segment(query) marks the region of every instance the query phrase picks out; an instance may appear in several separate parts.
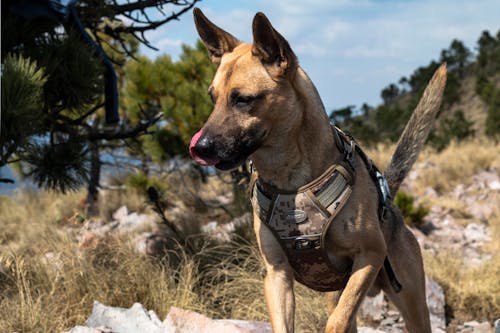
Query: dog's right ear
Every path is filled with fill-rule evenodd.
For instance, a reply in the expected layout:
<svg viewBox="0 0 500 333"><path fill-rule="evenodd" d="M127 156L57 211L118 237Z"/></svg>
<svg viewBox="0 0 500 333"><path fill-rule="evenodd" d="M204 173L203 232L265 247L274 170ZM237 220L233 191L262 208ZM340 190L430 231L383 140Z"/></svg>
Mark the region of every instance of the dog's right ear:
<svg viewBox="0 0 500 333"><path fill-rule="evenodd" d="M240 41L229 33L218 27L210 21L206 17L199 8L194 8L193 13L196 28L201 39L207 49L212 62L218 66L224 53L231 52L234 48L240 44Z"/></svg>
<svg viewBox="0 0 500 333"><path fill-rule="evenodd" d="M274 29L269 20L263 13L259 12L255 16L252 24L254 41L252 51L253 54L259 58L264 65L267 65L270 70L276 75L284 75L294 72L298 65L298 60L285 38L280 33Z"/></svg>

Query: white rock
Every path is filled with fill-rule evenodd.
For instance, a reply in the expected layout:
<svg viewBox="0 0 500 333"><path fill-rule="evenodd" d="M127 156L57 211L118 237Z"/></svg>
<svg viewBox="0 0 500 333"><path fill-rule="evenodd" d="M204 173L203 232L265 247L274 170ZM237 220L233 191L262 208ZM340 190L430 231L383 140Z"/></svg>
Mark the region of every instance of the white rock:
<svg viewBox="0 0 500 333"><path fill-rule="evenodd" d="M204 233L209 233L215 231L218 225L217 221L212 221L206 224L201 227L201 231Z"/></svg>
<svg viewBox="0 0 500 333"><path fill-rule="evenodd" d="M492 190L496 190L496 191L500 190L500 182L499 180L495 180L493 181L489 183L488 182L488 187Z"/></svg>
<svg viewBox="0 0 500 333"><path fill-rule="evenodd" d="M126 205L122 206L118 209L113 214L112 216L114 220L119 221L127 217L128 215L128 209Z"/></svg>
<svg viewBox="0 0 500 333"><path fill-rule="evenodd" d="M441 286L436 282L430 278L431 277L426 276L426 293L427 303L431 319L431 324L433 332L446 329L445 312L445 297L444 292Z"/></svg>
<svg viewBox="0 0 500 333"><path fill-rule="evenodd" d="M464 231L464 236L466 240L467 241L473 243L481 243L487 242L491 240L491 235L490 237L489 232L486 226L482 224L473 223L469 223L466 227Z"/></svg>
<svg viewBox="0 0 500 333"><path fill-rule="evenodd" d="M82 326L75 326L75 327L70 330L71 331L63 332L64 333L113 333L111 329L106 327L95 327L97 328Z"/></svg>
<svg viewBox="0 0 500 333"><path fill-rule="evenodd" d="M489 333L493 330L492 329L491 325L487 322L469 321L470 322L465 322L463 325L463 331L469 331L473 333Z"/></svg>
<svg viewBox="0 0 500 333"><path fill-rule="evenodd" d="M384 319L384 314L387 310L387 303L384 298L384 294L381 290L376 296L372 297L365 297L361 305L360 309L360 313L364 320L379 322Z"/></svg>
<svg viewBox="0 0 500 333"><path fill-rule="evenodd" d="M153 316L140 303L134 303L131 308L127 309L123 308L105 306L95 300L92 313L86 322L86 326L95 328L104 326L111 329L112 332L121 333L135 333L139 332L158 333L167 333L161 328L161 323L155 313Z"/></svg>
<svg viewBox="0 0 500 333"><path fill-rule="evenodd" d="M357 330L358 333L386 333L386 332L376 329L368 327L359 327Z"/></svg>
<svg viewBox="0 0 500 333"><path fill-rule="evenodd" d="M174 307L172 307L163 324L166 333L210 333L214 332L221 333L270 333L272 332L270 323L233 320L213 320L201 314L195 312Z"/></svg>

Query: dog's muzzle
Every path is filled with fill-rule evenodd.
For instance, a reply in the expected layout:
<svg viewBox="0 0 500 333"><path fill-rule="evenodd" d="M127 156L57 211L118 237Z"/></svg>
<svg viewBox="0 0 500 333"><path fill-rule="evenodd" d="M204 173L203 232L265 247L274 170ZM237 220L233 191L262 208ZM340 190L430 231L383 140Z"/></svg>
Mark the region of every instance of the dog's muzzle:
<svg viewBox="0 0 500 333"><path fill-rule="evenodd" d="M224 149L222 144L214 142L209 136L204 134L203 129L199 131L192 137L189 148L190 154L197 163L203 166L214 166L218 169L223 170L230 170L238 167L244 163L247 158L256 148L256 146L248 147L243 144L236 148L228 149Z"/></svg>
<svg viewBox="0 0 500 333"><path fill-rule="evenodd" d="M203 134L203 130L199 130L192 138L190 143L189 150L191 156L199 165L206 166L215 165L221 161L217 158L216 153L213 149L213 145L207 136L201 138Z"/></svg>

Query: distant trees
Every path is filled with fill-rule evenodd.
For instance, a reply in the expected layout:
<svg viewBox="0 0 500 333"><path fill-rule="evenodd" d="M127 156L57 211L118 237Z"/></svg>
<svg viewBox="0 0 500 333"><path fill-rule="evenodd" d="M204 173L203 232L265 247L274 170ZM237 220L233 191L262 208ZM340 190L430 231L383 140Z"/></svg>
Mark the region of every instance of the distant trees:
<svg viewBox="0 0 500 333"><path fill-rule="evenodd" d="M394 141L398 139L431 76L442 62L447 62L448 72L447 84L444 94L442 108L449 108L459 101L463 80L468 73L475 73L476 79L476 91L488 106L488 112L486 124L486 131L488 135L497 136L500 130L500 31L494 36L485 30L478 41L478 54L476 60L471 51L459 40L453 40L448 48L441 51L439 61L432 61L426 66L419 67L408 77L402 76L397 84L391 83L381 91L382 105L372 108L364 104L360 110L356 110L355 106L350 106L334 110L330 113L330 118L340 125L343 129L350 132L359 140L366 144L370 144L385 140ZM444 149L452 139L461 140L474 134L473 123L465 117L465 112L458 110L452 114L443 116L436 129L429 139L430 143L438 149Z"/></svg>
<svg viewBox="0 0 500 333"><path fill-rule="evenodd" d="M495 36L491 36L488 31L484 31L478 41L478 54L476 64L476 91L488 107L488 111L486 123L486 134L497 137L500 133L500 73L500 29Z"/></svg>
<svg viewBox="0 0 500 333"><path fill-rule="evenodd" d="M402 92L396 84L391 83L390 85L383 89L381 93L381 97L385 105L389 105L389 104L393 103L400 94Z"/></svg>

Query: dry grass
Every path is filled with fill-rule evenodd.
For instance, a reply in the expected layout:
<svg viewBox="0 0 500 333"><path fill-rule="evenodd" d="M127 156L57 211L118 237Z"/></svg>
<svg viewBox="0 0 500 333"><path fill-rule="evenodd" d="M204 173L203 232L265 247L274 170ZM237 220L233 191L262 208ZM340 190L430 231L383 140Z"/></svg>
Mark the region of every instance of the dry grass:
<svg viewBox="0 0 500 333"><path fill-rule="evenodd" d="M94 299L111 306L129 307L135 302L140 302L163 318L172 305L201 312L211 317L245 319L268 320L262 289L264 270L253 236L223 246L200 241L203 246L197 255L189 256L179 251L176 261L160 260L137 254L130 239L110 237L89 247L82 248L75 239L79 226L77 216L82 216L83 192L63 196L45 192L36 193L24 192L13 198L0 198L0 314L0 332L59 332L84 322L90 313ZM427 272L444 286L448 305L457 319L491 319L500 312L500 255L495 257L483 267L465 268L460 260L448 252L435 257L424 255ZM453 189L456 184L468 181L472 175L480 170L500 166L499 146L486 141L453 144L437 156L432 150L424 151L418 162L432 164L416 182L417 194L423 193L428 185L443 191ZM204 201L224 194L231 188L223 182L211 180L203 184L198 179L173 177L168 184L177 190L170 194L169 200L182 200L185 206L177 216L187 225L209 220L227 218L229 214L221 210L208 209L198 202L200 192ZM327 318L325 302L322 295L298 285L296 291L297 303L296 326L302 333L322 331ZM105 217L124 203L135 211L146 209L141 195L127 192L109 193L104 201ZM492 241L484 249L496 254L500 251L500 213L489 221L493 234ZM381 168L387 164L393 147L381 145L367 152ZM461 205L448 198L450 205Z"/></svg>
<svg viewBox="0 0 500 333"><path fill-rule="evenodd" d="M427 273L432 277L442 286L446 296L447 312L447 317L461 322L473 320L488 320L492 322L497 319L500 312L500 259L498 255L487 263L479 267L464 267L462 259L457 257L455 253L440 253L436 256L424 253L424 259Z"/></svg>
<svg viewBox="0 0 500 333"><path fill-rule="evenodd" d="M80 226L67 223L75 214L82 214L79 207L84 193L76 193L66 197L44 192L37 194L26 192L14 198L0 198L0 314L0 332L60 332L78 324L83 324L91 311L94 299L111 306L129 307L135 302L141 302L146 308L154 310L161 318L165 316L172 305L200 312L215 318L228 318L268 320L262 292L263 267L254 239L243 240L225 245L217 245L202 241L200 252L191 257L179 250L172 257L177 259L169 262L168 258L157 259L138 254L134 249L130 238L109 237L88 247L81 247L74 238ZM304 332L317 332L326 322L326 312L322 295L299 287L297 293L298 303L303 304L297 314L297 326Z"/></svg>
<svg viewBox="0 0 500 333"><path fill-rule="evenodd" d="M417 181L423 191L427 187L431 187L440 193L444 193L451 190L458 184L470 185L471 177L481 170L486 170L494 168L500 169L500 144L484 138L476 138L478 139L458 142L453 142L444 150L437 155L433 150L429 149L424 150L419 158L420 162L427 163L432 166L425 170Z"/></svg>

